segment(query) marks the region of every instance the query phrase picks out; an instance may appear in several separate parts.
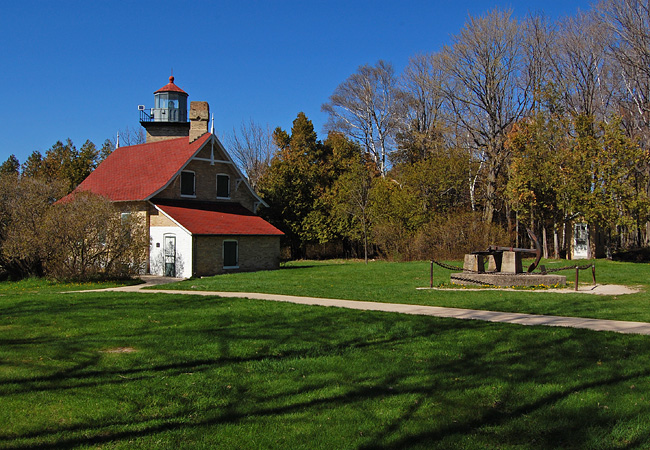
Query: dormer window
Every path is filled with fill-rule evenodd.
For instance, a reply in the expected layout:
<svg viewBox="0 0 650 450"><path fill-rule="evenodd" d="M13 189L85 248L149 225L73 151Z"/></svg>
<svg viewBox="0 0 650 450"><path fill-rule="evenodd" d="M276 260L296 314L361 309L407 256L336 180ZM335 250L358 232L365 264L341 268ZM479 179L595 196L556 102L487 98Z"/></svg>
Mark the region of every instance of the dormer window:
<svg viewBox="0 0 650 450"><path fill-rule="evenodd" d="M181 196L186 197L196 197L195 184L195 173L191 171L181 171Z"/></svg>
<svg viewBox="0 0 650 450"><path fill-rule="evenodd" d="M217 174L217 198L224 199L230 199L230 176L223 174Z"/></svg>

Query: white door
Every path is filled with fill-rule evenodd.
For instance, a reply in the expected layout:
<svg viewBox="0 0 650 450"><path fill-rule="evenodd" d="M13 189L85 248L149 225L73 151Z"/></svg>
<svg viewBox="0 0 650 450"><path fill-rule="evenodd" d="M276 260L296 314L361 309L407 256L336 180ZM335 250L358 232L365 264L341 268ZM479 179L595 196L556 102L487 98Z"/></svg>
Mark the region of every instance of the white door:
<svg viewBox="0 0 650 450"><path fill-rule="evenodd" d="M573 259L588 259L589 248L588 227L586 223L575 223L574 226L574 246Z"/></svg>
<svg viewBox="0 0 650 450"><path fill-rule="evenodd" d="M171 277L176 277L176 236L172 235L164 235L164 276Z"/></svg>

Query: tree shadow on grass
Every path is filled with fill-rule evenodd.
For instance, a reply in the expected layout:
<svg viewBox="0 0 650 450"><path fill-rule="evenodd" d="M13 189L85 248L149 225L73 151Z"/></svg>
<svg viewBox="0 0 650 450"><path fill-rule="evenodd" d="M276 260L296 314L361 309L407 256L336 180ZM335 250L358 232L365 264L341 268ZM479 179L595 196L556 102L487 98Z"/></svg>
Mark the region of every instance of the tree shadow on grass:
<svg viewBox="0 0 650 450"><path fill-rule="evenodd" d="M286 423L297 416L312 417L327 410L356 426L359 414L370 418L357 426L365 429L364 435L350 435L348 448L377 449L426 448L461 448L460 436L472 437L475 447L501 444L525 445L528 437L537 439L536 448L556 448L558 444L577 447L596 430L605 434L626 415L604 416L589 408L587 417L580 416L582 411L564 403L569 397L586 392L599 392L648 377L647 339L576 330L562 330L418 317L283 304L228 301L215 310L197 310L208 315L202 321L193 321L191 307L201 308L201 302L184 304L191 325L176 331L149 330L141 338L141 345L169 341L162 354L138 358L124 368L101 367L97 352L84 353L91 336L80 337L70 349L87 356L74 367L41 377L13 380L2 396L18 396L40 390L63 397L72 388L84 393L115 384L131 387L130 392L144 392L143 396L125 400L145 404L154 400L162 406L177 402L176 393L159 388L161 379L179 383L192 372L202 384L225 381L222 370L226 370L233 388L219 398L203 386L197 387L196 398L159 414L139 413L125 417L88 420L69 426L53 423L45 429L0 437L0 447L11 449L48 448L69 448L146 439L154 435L181 432L218 435L221 425L245 427L255 422L270 437L287 431ZM523 428L527 416L539 422L529 436L514 432ZM457 422L438 417L429 404L440 404ZM387 400L393 420L380 422L385 411L375 405ZM297 383L290 370L296 366L309 377ZM162 390L162 396L149 401L146 392ZM259 389L260 380L268 379L274 389ZM326 437L313 447L333 448ZM644 437L638 437L634 444L639 446ZM492 395L490 385L499 388ZM109 395L120 395L120 391L110 391ZM348 429L331 431L349 433Z"/></svg>

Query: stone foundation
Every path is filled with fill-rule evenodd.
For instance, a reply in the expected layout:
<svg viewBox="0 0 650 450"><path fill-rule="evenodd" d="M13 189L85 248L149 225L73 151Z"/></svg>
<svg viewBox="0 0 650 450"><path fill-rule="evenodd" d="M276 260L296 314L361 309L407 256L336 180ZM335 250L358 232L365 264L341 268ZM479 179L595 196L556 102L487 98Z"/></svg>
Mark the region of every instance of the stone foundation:
<svg viewBox="0 0 650 450"><path fill-rule="evenodd" d="M566 286L566 276L553 274L525 273L475 273L466 272L462 273L451 273L451 282L455 284L471 286L489 285L502 287L521 286L540 286L538 285L550 286L557 285L562 286Z"/></svg>

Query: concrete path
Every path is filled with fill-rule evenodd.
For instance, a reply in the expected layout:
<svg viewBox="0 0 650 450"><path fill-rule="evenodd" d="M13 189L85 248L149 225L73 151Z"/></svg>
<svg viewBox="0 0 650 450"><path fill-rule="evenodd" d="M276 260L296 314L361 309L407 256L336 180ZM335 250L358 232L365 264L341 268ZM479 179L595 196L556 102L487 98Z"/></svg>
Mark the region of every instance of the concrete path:
<svg viewBox="0 0 650 450"><path fill-rule="evenodd" d="M144 287L169 283L180 280L160 277L143 277L145 284L107 289L113 291L137 292L146 293L167 293L187 295L216 296L230 298L243 298L294 303L298 304L337 307L361 310L381 311L415 315L421 315L471 320L476 320L523 325L533 325L565 327L632 334L639 334L650 335L650 323L582 318L489 311L443 307L386 303L318 298L270 294L232 292L175 290L171 289L155 290L141 289Z"/></svg>

